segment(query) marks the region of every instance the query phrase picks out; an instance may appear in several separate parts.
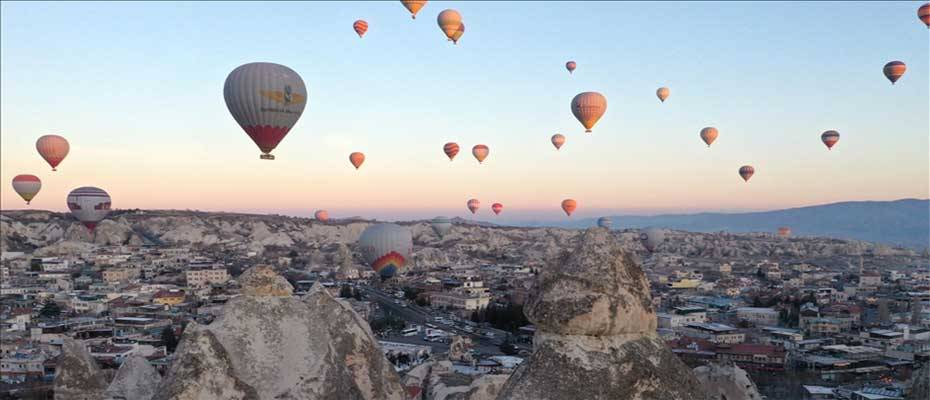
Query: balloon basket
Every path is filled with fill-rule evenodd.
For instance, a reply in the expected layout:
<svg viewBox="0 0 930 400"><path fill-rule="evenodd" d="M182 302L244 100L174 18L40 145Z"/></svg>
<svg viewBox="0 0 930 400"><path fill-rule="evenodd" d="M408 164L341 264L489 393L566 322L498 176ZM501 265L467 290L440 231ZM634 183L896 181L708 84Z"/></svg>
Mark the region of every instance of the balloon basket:
<svg viewBox="0 0 930 400"><path fill-rule="evenodd" d="M260 159L265 160L275 160L275 156L270 154L265 153L260 155Z"/></svg>

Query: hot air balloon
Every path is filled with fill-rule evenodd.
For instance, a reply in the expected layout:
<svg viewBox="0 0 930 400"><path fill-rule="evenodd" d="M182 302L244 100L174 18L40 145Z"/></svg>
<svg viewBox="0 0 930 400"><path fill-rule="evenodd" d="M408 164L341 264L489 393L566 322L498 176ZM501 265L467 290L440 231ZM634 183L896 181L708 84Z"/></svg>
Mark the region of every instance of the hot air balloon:
<svg viewBox="0 0 930 400"><path fill-rule="evenodd" d="M367 227L359 237L358 244L364 260L377 273L384 279L392 277L404 267L412 252L412 234L407 228L391 223L380 223Z"/></svg>
<svg viewBox="0 0 930 400"><path fill-rule="evenodd" d="M353 24L353 28L360 38L362 38L367 31L368 29L368 24L366 21L362 20L356 20Z"/></svg>
<svg viewBox="0 0 930 400"><path fill-rule="evenodd" d="M918 12L917 10L918 17L930 30L930 2L928 2L919 7Z"/></svg>
<svg viewBox="0 0 930 400"><path fill-rule="evenodd" d="M308 93L301 77L291 69L285 66L273 63L257 62L242 65L233 70L226 79L224 87L224 96L227 107L236 121L262 151L260 159L273 160L274 156L270 153L288 133L300 117L307 103Z"/></svg>
<svg viewBox="0 0 930 400"><path fill-rule="evenodd" d="M503 209L503 205L500 203L493 203L491 207L492 211L498 216Z"/></svg>
<svg viewBox="0 0 930 400"><path fill-rule="evenodd" d="M356 169L360 169L359 168L365 160L365 157L363 153L359 152L354 152L349 155L350 164L351 163Z"/></svg>
<svg viewBox="0 0 930 400"><path fill-rule="evenodd" d="M12 183L14 190L17 193L25 200L27 205L31 203L30 202L41 189L41 182L39 178L33 175L27 174L22 174L14 177Z"/></svg>
<svg viewBox="0 0 930 400"><path fill-rule="evenodd" d="M473 147L472 152L474 157L481 163L484 161L489 154L489 149L486 145L478 144Z"/></svg>
<svg viewBox="0 0 930 400"><path fill-rule="evenodd" d="M785 238L789 237L791 234L791 229L788 227L779 227L777 231L778 235L779 236Z"/></svg>
<svg viewBox="0 0 930 400"><path fill-rule="evenodd" d="M748 182L751 177L752 177L754 173L754 169L753 167L748 165L745 165L739 168L739 174L744 180L744 181Z"/></svg>
<svg viewBox="0 0 930 400"><path fill-rule="evenodd" d="M458 153L460 149L458 144L454 142L448 142L443 146L443 150L451 162Z"/></svg>
<svg viewBox="0 0 930 400"><path fill-rule="evenodd" d="M551 137L551 141L557 150L559 150L565 142L566 140L565 136L560 134L556 134Z"/></svg>
<svg viewBox="0 0 930 400"><path fill-rule="evenodd" d="M651 227L644 230L640 235L640 239L645 248L650 252L654 252L658 247L665 239L665 232L660 229Z"/></svg>
<svg viewBox="0 0 930 400"><path fill-rule="evenodd" d="M400 0L403 5L411 14L412 19L415 19L418 12L422 8L427 4L427 0Z"/></svg>
<svg viewBox="0 0 930 400"><path fill-rule="evenodd" d="M56 135L44 135L37 140L36 144L36 148L39 153L51 166L53 171L57 171L56 167L62 162L64 158L68 155L70 147L68 141L63 137Z"/></svg>
<svg viewBox="0 0 930 400"><path fill-rule="evenodd" d="M584 92L575 96L571 103L571 109L573 114L586 129L589 134L594 126L603 115L607 108L607 100L602 94L595 92Z"/></svg>
<svg viewBox="0 0 930 400"><path fill-rule="evenodd" d="M702 140L706 143L709 148L718 136L718 130L713 127L704 127L700 132L700 136Z"/></svg>
<svg viewBox="0 0 930 400"><path fill-rule="evenodd" d="M832 150L832 148L838 141L841 135L837 131L833 130L829 130L824 132L821 136L822 141L828 148L828 150Z"/></svg>
<svg viewBox="0 0 930 400"><path fill-rule="evenodd" d="M467 202L467 208L472 212L470 213L475 214L476 212L480 207L480 201L476 199L469 199Z"/></svg>
<svg viewBox="0 0 930 400"><path fill-rule="evenodd" d="M462 22L461 15L456 10L450 9L445 9L437 16L437 22L440 28L450 41L454 36Z"/></svg>
<svg viewBox="0 0 930 400"><path fill-rule="evenodd" d="M575 61L568 61L565 66L568 71L571 74L573 74L573 71L576 69L577 65Z"/></svg>
<svg viewBox="0 0 930 400"><path fill-rule="evenodd" d="M597 221L597 225L598 227L610 229L612 225L612 219L608 217L599 217Z"/></svg>
<svg viewBox="0 0 930 400"><path fill-rule="evenodd" d="M326 210L317 210L314 214L314 218L319 221L322 222L327 222L329 219L328 211Z"/></svg>
<svg viewBox="0 0 930 400"><path fill-rule="evenodd" d="M458 40L462 37L465 31L465 24L460 22L459 26L455 32L450 39L452 40L455 45L457 45Z"/></svg>
<svg viewBox="0 0 930 400"><path fill-rule="evenodd" d="M569 216L575 211L577 207L577 203L575 200L571 199L566 199L562 201L561 206L564 212Z"/></svg>
<svg viewBox="0 0 930 400"><path fill-rule="evenodd" d="M67 197L67 204L73 216L82 223L89 229L93 231L97 224L106 217L110 210L111 206L111 198L104 190L94 187L81 187L71 191Z"/></svg>
<svg viewBox="0 0 930 400"><path fill-rule="evenodd" d="M670 94L670 90L666 87L660 87L656 92L657 97L659 98L661 102L663 102L668 98Z"/></svg>
<svg viewBox="0 0 930 400"><path fill-rule="evenodd" d="M893 85L903 76L906 71L906 66L904 62L898 61L891 61L884 66L883 72L886 77Z"/></svg>
<svg viewBox="0 0 930 400"><path fill-rule="evenodd" d="M452 224L450 219L446 217L436 217L431 220L431 226L435 233L441 238L445 236L452 228Z"/></svg>

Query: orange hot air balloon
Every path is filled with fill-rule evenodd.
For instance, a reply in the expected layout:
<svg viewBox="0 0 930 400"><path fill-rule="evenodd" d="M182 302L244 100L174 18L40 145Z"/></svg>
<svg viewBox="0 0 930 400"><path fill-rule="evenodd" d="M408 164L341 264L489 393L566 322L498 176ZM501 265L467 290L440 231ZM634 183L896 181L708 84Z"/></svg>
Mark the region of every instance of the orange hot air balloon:
<svg viewBox="0 0 930 400"><path fill-rule="evenodd" d="M319 221L322 222L327 222L329 218L328 211L326 210L317 210L314 214L314 218Z"/></svg>
<svg viewBox="0 0 930 400"><path fill-rule="evenodd" d="M477 213L476 212L480 207L480 201L476 199L471 199L467 201L467 207L471 212L473 214Z"/></svg>
<svg viewBox="0 0 930 400"><path fill-rule="evenodd" d="M365 156L363 153L359 152L354 152L350 154L349 159L352 165L357 169L359 169L359 168L365 160Z"/></svg>
<svg viewBox="0 0 930 400"><path fill-rule="evenodd" d="M917 10L918 17L930 30L930 2L928 2L919 7L918 12Z"/></svg>
<svg viewBox="0 0 930 400"><path fill-rule="evenodd" d="M500 203L493 203L491 207L492 211L498 216L503 209L503 205Z"/></svg>
<svg viewBox="0 0 930 400"><path fill-rule="evenodd" d="M778 236L785 238L790 236L792 231L789 227L779 227L777 231Z"/></svg>
<svg viewBox="0 0 930 400"><path fill-rule="evenodd" d="M821 136L822 142L827 146L828 150L832 150L832 148L838 141L841 135L837 131L833 130L829 130L824 132Z"/></svg>
<svg viewBox="0 0 930 400"><path fill-rule="evenodd" d="M356 20L353 25L353 28L360 38L362 38L367 31L368 29L368 24L366 21L362 20Z"/></svg>
<svg viewBox="0 0 930 400"><path fill-rule="evenodd" d="M573 199L566 199L562 201L561 206L565 213L569 216L576 210L577 206L577 202Z"/></svg>
<svg viewBox="0 0 930 400"><path fill-rule="evenodd" d="M458 144L454 142L448 142L443 146L443 150L451 162L459 152L460 148Z"/></svg>
<svg viewBox="0 0 930 400"><path fill-rule="evenodd" d="M656 92L657 97L659 98L661 102L663 102L668 98L670 94L670 90L666 87L660 87Z"/></svg>
<svg viewBox="0 0 930 400"><path fill-rule="evenodd" d="M887 79L894 85L896 81L902 77L906 71L906 66L904 62L898 61L892 61L884 65L883 72Z"/></svg>
<svg viewBox="0 0 930 400"><path fill-rule="evenodd" d="M57 171L56 167L62 162L64 158L68 155L70 147L68 141L63 137L56 135L44 135L37 140L36 144L36 148L39 153L51 166L53 171Z"/></svg>
<svg viewBox="0 0 930 400"><path fill-rule="evenodd" d="M750 178L754 175L754 167L747 165L745 165L739 168L739 174L744 180L744 181L748 182Z"/></svg>
<svg viewBox="0 0 930 400"><path fill-rule="evenodd" d="M451 9L445 9L437 16L437 22L440 28L451 41L462 22L461 16L458 11Z"/></svg>
<svg viewBox="0 0 930 400"><path fill-rule="evenodd" d="M489 154L489 150L488 146L482 144L478 144L473 147L472 152L475 158L481 163L486 159Z"/></svg>
<svg viewBox="0 0 930 400"><path fill-rule="evenodd" d="M704 127L700 132L700 136L702 140L706 143L709 148L718 136L718 130L713 127Z"/></svg>
<svg viewBox="0 0 930 400"><path fill-rule="evenodd" d="M584 92L575 96L571 103L571 109L573 114L586 129L586 132L591 133L593 127L604 114L607 108L607 100L603 95L597 92Z"/></svg>
<svg viewBox="0 0 930 400"><path fill-rule="evenodd" d="M457 45L457 41L462 37L465 31L465 24L460 22L459 26L453 35L450 39L452 40L455 45Z"/></svg>
<svg viewBox="0 0 930 400"><path fill-rule="evenodd" d="M576 69L577 65L575 61L568 61L565 66L568 71L571 74L573 74L573 71Z"/></svg>
<svg viewBox="0 0 930 400"><path fill-rule="evenodd" d="M559 150L565 142L566 140L565 136L560 134L556 134L551 137L551 141L557 150Z"/></svg>
<svg viewBox="0 0 930 400"><path fill-rule="evenodd" d="M402 5L411 13L412 20L416 18L416 14L426 5L427 1L428 0L401 0Z"/></svg>

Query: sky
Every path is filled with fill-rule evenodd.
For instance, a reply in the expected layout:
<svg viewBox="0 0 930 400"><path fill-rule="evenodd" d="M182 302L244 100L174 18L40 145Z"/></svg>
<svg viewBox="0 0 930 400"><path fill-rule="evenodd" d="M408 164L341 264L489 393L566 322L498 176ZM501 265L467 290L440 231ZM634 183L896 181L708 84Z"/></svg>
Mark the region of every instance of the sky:
<svg viewBox="0 0 930 400"><path fill-rule="evenodd" d="M80 186L98 186L111 194L114 208L188 209L308 215L326 208L334 218L357 215L386 219L467 216L466 201L475 197L484 203L477 219L506 221L566 219L559 206L565 197L578 200L575 219L609 214L651 214L673 212L765 210L852 200L883 200L930 197L930 81L928 29L916 18L920 2L498 2L430 1L413 21L399 2L79 3L2 2L0 15L0 209L27 208L8 183L19 173L36 174L44 186L29 208L66 211L66 193ZM267 161L227 111L222 92L227 74L239 65L259 61L280 63L300 73L309 90L309 103L300 120ZM590 135L570 113L571 98L582 91L599 91L608 98L608 110ZM35 139L49 132L67 137L72 151L55 173L35 152ZM467 30L457 46L447 41L435 22L437 14L447 7L461 12ZM894 60L907 62L907 74L893 87L881 73L884 63ZM708 149L697 136L705 125L719 128L720 138ZM842 134L832 152L819 141L821 132L833 129ZM472 145L488 144L491 155L480 166L470 153ZM367 159L358 172L347 161L351 151L365 152ZM451 140L463 149L452 163L441 150ZM745 163L757 169L748 185L736 173ZM549 142L553 133L564 133L568 142L557 152ZM351 27L356 18L370 23L362 40ZM669 86L672 95L662 104L654 94L659 86ZM504 203L504 212L495 218L488 208L495 202ZM572 76L563 67L569 59L579 64Z"/></svg>

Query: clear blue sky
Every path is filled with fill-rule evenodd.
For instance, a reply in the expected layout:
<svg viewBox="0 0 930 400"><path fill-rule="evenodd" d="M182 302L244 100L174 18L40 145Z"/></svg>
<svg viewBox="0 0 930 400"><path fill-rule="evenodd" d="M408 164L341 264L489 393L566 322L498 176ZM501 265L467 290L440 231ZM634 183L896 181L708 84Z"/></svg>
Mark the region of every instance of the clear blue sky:
<svg viewBox="0 0 930 400"><path fill-rule="evenodd" d="M76 186L95 185L108 190L119 208L187 208L308 214L325 207L335 216L362 214L381 218L464 214L468 198L505 203L503 219L560 218L559 201L575 197L582 217L604 213L768 209L846 200L928 198L928 107L928 31L915 16L921 2L589 3L567 2L430 2L413 21L398 1L327 3L3 3L0 42L0 172L3 209L25 206L8 187L14 174L35 173L45 182L33 208L64 210L64 195ZM234 67L254 60L287 64L302 76L310 91L309 108L277 150L275 162L258 160L258 150L230 117L222 97L223 81ZM608 112L588 136L568 110L576 92L598 90L609 99ZM58 133L70 139L73 152L54 175L34 152L34 139L45 133ZM456 8L463 16L467 31L457 47L446 41L434 20L443 8ZM907 62L908 72L894 87L882 76L882 66L893 59ZM837 129L843 137L831 153L818 141L821 131ZM480 168L468 152L477 142L489 145L492 154ZM697 136L703 126L717 126L721 135L710 150ZM440 150L446 141L458 141L463 153L451 164ZM741 164L754 164L758 173L747 186L735 173ZM359 172L346 161L351 151L364 151L369 158ZM352 21L362 18L371 25L363 40L352 31ZM560 152L553 150L548 138L559 131L569 138ZM662 105L653 94L658 86L671 87L671 98ZM567 60L579 62L573 77L563 69Z"/></svg>

